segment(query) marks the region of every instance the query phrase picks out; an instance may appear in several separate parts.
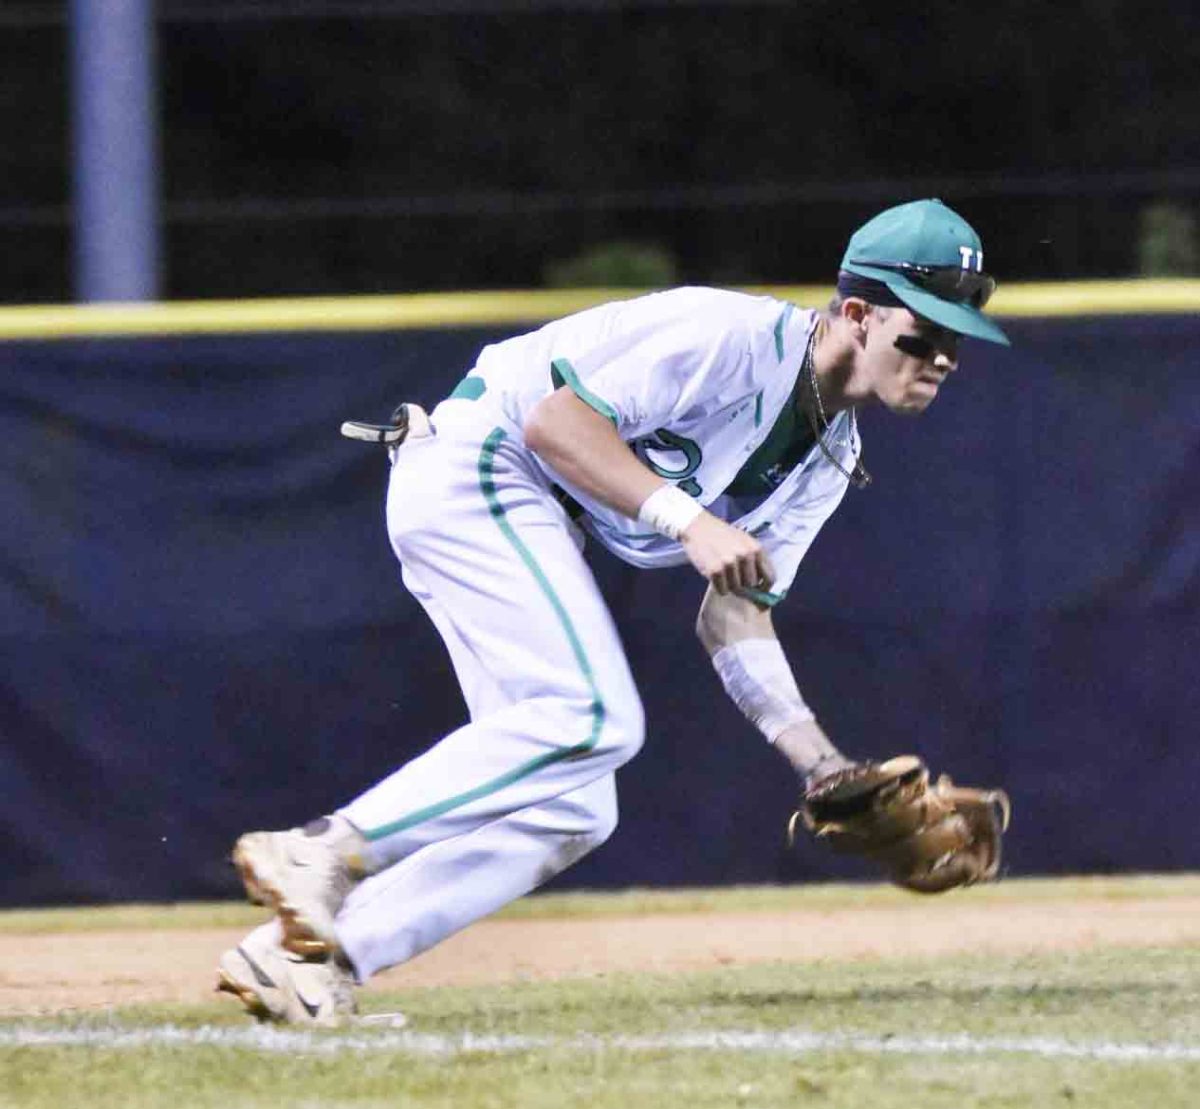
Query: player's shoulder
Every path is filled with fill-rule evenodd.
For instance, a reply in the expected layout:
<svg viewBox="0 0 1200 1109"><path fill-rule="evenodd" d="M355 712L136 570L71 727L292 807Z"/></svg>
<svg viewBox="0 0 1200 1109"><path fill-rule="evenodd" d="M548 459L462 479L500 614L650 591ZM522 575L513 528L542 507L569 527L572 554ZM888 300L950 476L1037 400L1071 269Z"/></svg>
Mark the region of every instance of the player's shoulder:
<svg viewBox="0 0 1200 1109"><path fill-rule="evenodd" d="M620 322L627 328L656 327L681 330L693 336L697 342L744 347L757 345L754 338L770 334L781 317L790 307L774 297L714 286L680 286L641 296L625 303Z"/></svg>
<svg viewBox="0 0 1200 1109"><path fill-rule="evenodd" d="M673 313L705 313L707 318L714 313L719 317L750 318L771 313L772 308L782 308L783 302L767 295L714 286L685 285L646 294L629 303L643 306L647 309Z"/></svg>

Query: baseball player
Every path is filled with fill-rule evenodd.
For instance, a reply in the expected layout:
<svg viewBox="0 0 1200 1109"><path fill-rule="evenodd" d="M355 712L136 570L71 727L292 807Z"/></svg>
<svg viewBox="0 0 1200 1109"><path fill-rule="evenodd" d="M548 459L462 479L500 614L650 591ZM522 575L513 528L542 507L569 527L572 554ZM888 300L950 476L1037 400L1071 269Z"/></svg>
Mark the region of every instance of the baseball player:
<svg viewBox="0 0 1200 1109"><path fill-rule="evenodd" d="M347 433L389 443L388 533L406 583L446 643L470 715L465 724L331 815L290 831L246 833L233 855L251 899L273 906L276 916L220 959L218 988L233 993L259 1018L318 1024L340 1023L354 1010L353 985L418 953L543 883L604 842L618 823L614 771L637 753L645 735L641 702L613 622L580 550L586 534L637 568L689 564L709 582L695 626L728 695L807 784L840 779L854 764L835 747L806 704L772 627L772 607L783 601L809 545L850 486L868 485L854 410L877 402L898 413L923 412L958 364L961 336L1008 344L1003 332L980 311L994 289L975 230L940 200L923 200L885 210L853 234L840 267L836 295L825 311L805 310L776 299L708 288L681 288L595 307L483 349L464 381L429 416L408 404L389 426L347 425Z"/></svg>

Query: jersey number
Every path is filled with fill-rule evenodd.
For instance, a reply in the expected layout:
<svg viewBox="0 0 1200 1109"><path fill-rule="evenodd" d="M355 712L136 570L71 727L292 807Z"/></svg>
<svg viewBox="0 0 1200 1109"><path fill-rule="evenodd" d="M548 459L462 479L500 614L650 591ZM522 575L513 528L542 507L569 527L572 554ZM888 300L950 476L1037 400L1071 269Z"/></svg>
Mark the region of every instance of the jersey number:
<svg viewBox="0 0 1200 1109"><path fill-rule="evenodd" d="M702 492L702 487L692 476L699 468L703 458L701 448L695 441L675 434L665 429L658 429L651 435L634 441L632 445L637 455L655 474L676 483L682 491L697 498Z"/></svg>

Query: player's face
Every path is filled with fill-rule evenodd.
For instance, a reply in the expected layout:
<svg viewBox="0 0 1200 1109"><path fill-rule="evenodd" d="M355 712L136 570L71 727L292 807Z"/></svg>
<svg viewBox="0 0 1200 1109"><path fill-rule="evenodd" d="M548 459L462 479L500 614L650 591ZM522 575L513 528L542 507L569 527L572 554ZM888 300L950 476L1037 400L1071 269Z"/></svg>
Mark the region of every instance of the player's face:
<svg viewBox="0 0 1200 1109"><path fill-rule="evenodd" d="M905 414L917 414L924 411L932 402L945 379L958 365L958 335L903 308L896 307L881 316L876 309L867 315L866 362L874 395L892 411Z"/></svg>

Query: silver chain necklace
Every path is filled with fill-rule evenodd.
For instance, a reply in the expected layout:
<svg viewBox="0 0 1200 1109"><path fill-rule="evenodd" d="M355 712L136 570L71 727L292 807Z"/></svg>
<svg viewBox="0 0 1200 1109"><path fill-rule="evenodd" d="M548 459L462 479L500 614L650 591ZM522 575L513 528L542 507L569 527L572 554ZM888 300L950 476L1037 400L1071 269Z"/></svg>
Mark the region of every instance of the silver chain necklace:
<svg viewBox="0 0 1200 1109"><path fill-rule="evenodd" d="M826 441L826 434L831 430L831 424L824 411L815 371L815 346L820 323L810 335L802 366L802 373L806 373L809 393L813 401L802 405L816 441L825 458L858 489L866 489L872 482L872 477L860 460L856 458L853 471L848 471L833 453Z"/></svg>

